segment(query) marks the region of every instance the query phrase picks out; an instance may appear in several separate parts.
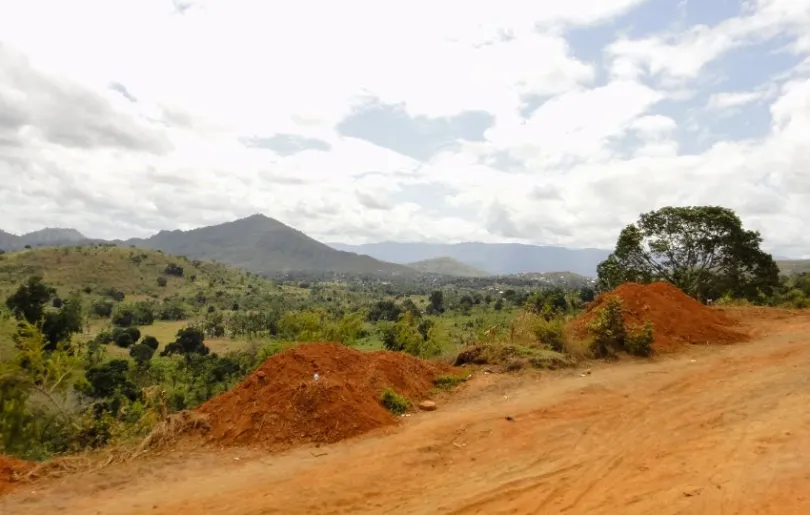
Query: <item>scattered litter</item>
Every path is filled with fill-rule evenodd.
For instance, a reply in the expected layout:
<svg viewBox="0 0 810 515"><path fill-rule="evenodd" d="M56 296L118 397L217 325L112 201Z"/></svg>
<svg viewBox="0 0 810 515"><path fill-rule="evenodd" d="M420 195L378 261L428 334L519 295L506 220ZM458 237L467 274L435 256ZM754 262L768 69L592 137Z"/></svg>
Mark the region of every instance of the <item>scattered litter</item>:
<svg viewBox="0 0 810 515"><path fill-rule="evenodd" d="M313 376L314 381L318 381L319 379L319 374L317 373L316 372Z"/></svg>
<svg viewBox="0 0 810 515"><path fill-rule="evenodd" d="M310 452L311 455L316 458L328 455L328 453L314 453Z"/></svg>

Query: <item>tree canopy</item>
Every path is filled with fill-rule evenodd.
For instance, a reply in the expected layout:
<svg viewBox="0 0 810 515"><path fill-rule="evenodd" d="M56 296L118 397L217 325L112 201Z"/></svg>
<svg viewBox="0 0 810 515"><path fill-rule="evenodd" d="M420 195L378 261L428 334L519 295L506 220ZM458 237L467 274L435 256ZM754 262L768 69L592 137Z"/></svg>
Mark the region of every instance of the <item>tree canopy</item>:
<svg viewBox="0 0 810 515"><path fill-rule="evenodd" d="M624 282L651 282L661 280L670 282L691 296L702 299L717 298L726 295L754 300L761 295L770 295L779 283L779 270L771 255L759 249L762 239L758 232L744 229L738 216L730 209L714 206L667 207L641 215L638 221L622 230L613 253L598 266L599 287L604 290L614 288Z"/></svg>

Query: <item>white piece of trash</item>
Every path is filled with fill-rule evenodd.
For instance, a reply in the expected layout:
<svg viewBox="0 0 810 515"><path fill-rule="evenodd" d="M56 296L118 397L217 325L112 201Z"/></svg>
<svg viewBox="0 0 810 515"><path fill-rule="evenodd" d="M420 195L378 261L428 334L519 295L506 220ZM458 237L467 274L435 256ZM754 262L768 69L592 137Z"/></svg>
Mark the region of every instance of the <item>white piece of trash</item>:
<svg viewBox="0 0 810 515"><path fill-rule="evenodd" d="M318 381L319 379L319 374L315 373L313 376L314 381Z"/></svg>

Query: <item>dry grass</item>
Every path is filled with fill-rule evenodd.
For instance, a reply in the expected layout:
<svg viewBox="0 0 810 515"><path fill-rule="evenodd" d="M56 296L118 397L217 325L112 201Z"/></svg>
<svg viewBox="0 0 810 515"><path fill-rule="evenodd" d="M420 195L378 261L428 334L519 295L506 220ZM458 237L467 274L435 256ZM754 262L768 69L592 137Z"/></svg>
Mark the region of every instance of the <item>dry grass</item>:
<svg viewBox="0 0 810 515"><path fill-rule="evenodd" d="M42 275L46 283L52 285L63 295L89 287L97 293L112 287L127 294L127 301L190 295L202 288L208 288L212 282L225 289L239 288L247 279L246 272L218 264L189 260L183 257L171 256L155 251L142 249L95 246L43 248L0 255L0 297L4 298L30 275ZM181 265L184 270L184 277L164 276L164 270L169 263ZM167 285L161 288L157 283L158 277L167 277ZM278 289L267 283L262 286L267 289Z"/></svg>
<svg viewBox="0 0 810 515"><path fill-rule="evenodd" d="M142 336L154 336L160 343L159 350L175 340L178 331L188 326L191 321L157 321L153 324L148 326L139 326ZM206 339L205 343L213 352L221 355L229 352L241 350L247 346L249 342L245 339L217 338L213 339ZM94 321L84 335L85 340L91 340L101 331L111 327L108 321ZM107 354L116 357L127 357L129 351L109 344ZM0 352L2 352L2 346L0 346Z"/></svg>
<svg viewBox="0 0 810 515"><path fill-rule="evenodd" d="M146 438L144 438L134 451L132 457L138 456L151 449L160 449L174 442L181 436L194 432L206 432L210 430L210 426L207 415L194 411L182 411L168 416L161 422L156 425Z"/></svg>

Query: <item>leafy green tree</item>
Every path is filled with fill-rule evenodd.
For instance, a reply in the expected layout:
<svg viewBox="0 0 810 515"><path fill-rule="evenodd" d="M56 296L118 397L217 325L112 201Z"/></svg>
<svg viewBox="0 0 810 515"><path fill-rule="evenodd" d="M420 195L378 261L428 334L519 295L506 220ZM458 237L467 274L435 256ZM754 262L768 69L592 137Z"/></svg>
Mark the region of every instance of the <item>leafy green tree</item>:
<svg viewBox="0 0 810 515"><path fill-rule="evenodd" d="M45 337L46 343L46 350L50 351L55 350L60 343L70 341L71 335L82 331L83 323L81 300L76 294L63 303L62 308L57 312L50 311L45 313L42 325L42 331Z"/></svg>
<svg viewBox="0 0 810 515"><path fill-rule="evenodd" d="M596 293L595 295L595 291L592 287L586 286L580 289L580 298L582 302L591 302L595 299Z"/></svg>
<svg viewBox="0 0 810 515"><path fill-rule="evenodd" d="M608 290L628 281L639 282L668 281L692 296L700 299L717 298L727 295L755 300L762 295L771 295L779 282L779 270L771 255L760 250L762 239L758 232L744 229L738 216L731 209L710 206L706 207L668 207L641 215L638 221L622 230L613 253L598 266L599 289Z"/></svg>
<svg viewBox="0 0 810 515"><path fill-rule="evenodd" d="M202 330L192 327L187 327L178 331L176 337L175 341L167 345L161 353L161 356L168 356L177 354L185 356L186 360L190 362L194 354L204 356L209 354L210 350L204 343L204 334Z"/></svg>
<svg viewBox="0 0 810 515"><path fill-rule="evenodd" d="M398 305L393 300L387 299L380 300L373 304L369 310L367 316L368 321L373 322L381 321L381 320L394 322L399 319L404 309Z"/></svg>
<svg viewBox="0 0 810 515"><path fill-rule="evenodd" d="M128 327L123 330L124 333L129 334L132 339L132 342L135 343L141 338L141 334L140 330L136 327Z"/></svg>
<svg viewBox="0 0 810 515"><path fill-rule="evenodd" d="M134 343L134 341L130 333L125 332L121 332L115 339L115 344L119 347L123 348L127 348L131 347Z"/></svg>
<svg viewBox="0 0 810 515"><path fill-rule="evenodd" d="M128 354L134 359L139 368L143 368L152 358L157 350L144 342L131 347Z"/></svg>
<svg viewBox="0 0 810 515"><path fill-rule="evenodd" d="M156 351L159 347L159 341L153 336L145 336L142 341L141 344L146 345Z"/></svg>
<svg viewBox="0 0 810 515"><path fill-rule="evenodd" d="M411 298L406 298L402 303L402 308L406 311L410 312L414 316L418 318L421 316L421 311L417 305L413 301Z"/></svg>
<svg viewBox="0 0 810 515"><path fill-rule="evenodd" d="M93 304L92 309L93 314L101 318L107 318L111 316L113 311L113 305L110 301L98 301Z"/></svg>
<svg viewBox="0 0 810 515"><path fill-rule="evenodd" d="M429 304L426 311L430 314L439 314L445 312L444 301L444 293L440 290L435 290L430 293L429 300Z"/></svg>
<svg viewBox="0 0 810 515"><path fill-rule="evenodd" d="M50 301L55 294L55 289L45 284L41 276L32 276L11 295L6 301L6 305L17 319L25 320L32 324L36 324L40 322L43 317L46 303Z"/></svg>
<svg viewBox="0 0 810 515"><path fill-rule="evenodd" d="M43 432L47 430L59 432L58 427L50 423L50 415L45 411L46 407L52 408L64 426L74 426L73 418L68 410L70 389L81 366L81 358L78 354L65 349L47 350L47 342L37 326L22 320L15 336L16 351L13 359L0 362L0 451L25 456L33 456L42 450Z"/></svg>

